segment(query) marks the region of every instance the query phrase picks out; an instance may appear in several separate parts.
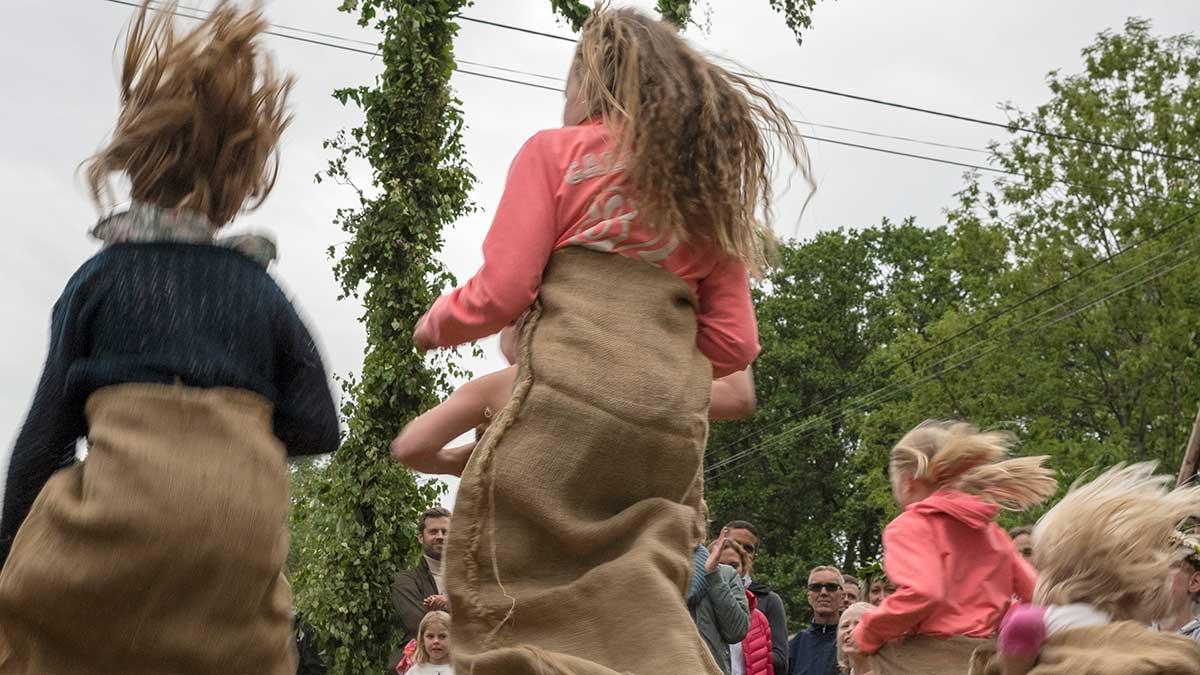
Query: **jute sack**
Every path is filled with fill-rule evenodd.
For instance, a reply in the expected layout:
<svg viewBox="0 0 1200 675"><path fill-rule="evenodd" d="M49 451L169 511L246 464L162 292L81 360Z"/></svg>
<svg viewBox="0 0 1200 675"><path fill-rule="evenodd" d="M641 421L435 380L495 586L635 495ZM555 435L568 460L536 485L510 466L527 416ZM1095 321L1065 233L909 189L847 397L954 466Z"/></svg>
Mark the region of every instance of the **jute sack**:
<svg viewBox="0 0 1200 675"><path fill-rule="evenodd" d="M969 669L973 653L979 648L990 644L994 641L960 636L941 638L926 636L910 636L899 642L889 642L870 659L874 675L965 675Z"/></svg>
<svg viewBox="0 0 1200 675"><path fill-rule="evenodd" d="M89 452L85 462L57 472L43 488L17 535L0 579L0 675L293 675L296 669L291 634L290 593L281 574L287 553L287 485L284 447L272 433L272 406L267 400L246 391L127 383L98 390L87 401Z"/></svg>
<svg viewBox="0 0 1200 675"><path fill-rule="evenodd" d="M1065 630L1050 636L1043 646L1038 662L1028 675L1200 675L1200 646L1190 639L1182 636L1157 632L1134 622L1125 621L1103 626ZM977 653L969 675L1003 675L994 649Z"/></svg>
<svg viewBox="0 0 1200 675"><path fill-rule="evenodd" d="M720 675L686 610L684 600L698 526L712 366L696 347L695 296L683 281L656 266L617 255L570 247L554 254L544 274L538 301L520 336L518 377L511 402L495 418L478 445L462 477L445 558L456 672L464 675L614 675Z"/></svg>

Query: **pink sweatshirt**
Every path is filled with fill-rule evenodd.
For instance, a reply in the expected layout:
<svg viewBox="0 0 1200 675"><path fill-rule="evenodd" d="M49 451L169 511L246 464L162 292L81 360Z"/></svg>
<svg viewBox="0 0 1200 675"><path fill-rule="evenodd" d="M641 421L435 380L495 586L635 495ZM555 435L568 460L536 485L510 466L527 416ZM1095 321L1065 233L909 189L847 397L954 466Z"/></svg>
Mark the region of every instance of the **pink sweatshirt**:
<svg viewBox="0 0 1200 675"><path fill-rule="evenodd" d="M427 329L434 344L445 348L494 334L519 317L536 299L544 269L552 253L569 245L622 255L656 264L688 283L697 295L698 347L713 364L715 378L742 370L753 361L759 350L756 320L750 298L748 272L741 263L700 243L683 244L670 232L656 232L641 222L624 186L622 168L615 163L608 136L602 124L592 123L539 132L526 142L511 165L503 195L483 245L484 265L466 284L439 298L429 313Z"/></svg>
<svg viewBox="0 0 1200 675"><path fill-rule="evenodd" d="M1026 602L1031 599L1037 574L1015 548L1007 534L993 520L999 508L974 496L946 488L912 505L888 525L884 533L884 568L889 579L897 585L897 592L883 601L879 607L865 614L853 637L861 650L872 654L887 642L912 634L940 637L961 636L984 638L994 636L1014 597Z"/></svg>

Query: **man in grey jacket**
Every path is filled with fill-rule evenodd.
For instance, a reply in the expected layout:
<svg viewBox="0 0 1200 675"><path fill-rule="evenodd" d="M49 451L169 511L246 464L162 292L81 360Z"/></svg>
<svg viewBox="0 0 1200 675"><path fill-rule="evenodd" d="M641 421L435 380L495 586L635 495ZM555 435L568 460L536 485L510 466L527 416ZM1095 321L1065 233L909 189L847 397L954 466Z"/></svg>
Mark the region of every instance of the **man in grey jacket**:
<svg viewBox="0 0 1200 675"><path fill-rule="evenodd" d="M723 531L709 549L699 544L695 553L694 574L703 576L694 580L688 598L688 607L699 633L724 674L731 675L730 645L743 642L749 628L749 608L741 578L731 566L718 563L721 550L725 544L727 532Z"/></svg>

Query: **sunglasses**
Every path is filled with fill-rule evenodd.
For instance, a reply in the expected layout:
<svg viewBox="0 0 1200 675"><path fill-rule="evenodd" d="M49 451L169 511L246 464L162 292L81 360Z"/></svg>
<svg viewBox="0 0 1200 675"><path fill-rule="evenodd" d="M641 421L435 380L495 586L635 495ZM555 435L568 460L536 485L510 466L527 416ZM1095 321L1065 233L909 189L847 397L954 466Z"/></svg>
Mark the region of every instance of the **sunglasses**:
<svg viewBox="0 0 1200 675"><path fill-rule="evenodd" d="M842 585L834 582L827 582L825 583L813 583L808 585L808 590L813 593L818 593L823 590L832 593L842 590Z"/></svg>

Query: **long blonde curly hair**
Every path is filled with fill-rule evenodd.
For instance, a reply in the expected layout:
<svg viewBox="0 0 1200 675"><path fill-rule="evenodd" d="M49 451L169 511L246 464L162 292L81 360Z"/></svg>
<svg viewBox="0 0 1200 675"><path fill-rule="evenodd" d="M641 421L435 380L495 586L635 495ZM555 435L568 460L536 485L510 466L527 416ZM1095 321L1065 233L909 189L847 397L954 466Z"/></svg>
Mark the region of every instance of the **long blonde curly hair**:
<svg viewBox="0 0 1200 675"><path fill-rule="evenodd" d="M1175 529L1182 521L1200 513L1200 487L1173 488L1174 476L1154 475L1155 462L1113 467L1089 482L1076 481L1066 496L1039 520L1033 531L1034 552L1033 563L1040 573L1033 601L1044 606L1086 602L1109 614L1114 621L1131 620L1147 623L1163 618L1169 610L1170 598L1166 582L1176 551Z"/></svg>
<svg viewBox="0 0 1200 675"><path fill-rule="evenodd" d="M1047 456L1021 457L1005 459L1016 443L1015 435L1000 431L982 431L968 422L928 420L906 434L891 450L890 468L893 475L902 474L924 483L935 489L950 487L988 500L1006 509L1023 511L1043 502L1057 491L1058 485L1054 471L1044 466Z"/></svg>
<svg viewBox="0 0 1200 675"><path fill-rule="evenodd" d="M127 34L121 77L121 109L115 130L108 144L85 162L85 175L96 204L103 210L114 202L109 179L112 173L126 173L131 183L131 198L169 209L184 209L204 214L216 228L228 223L239 211L257 208L272 190L278 171L277 142L290 121L285 104L294 78L277 74L269 57L261 52L257 38L268 26L259 9L242 10L223 0L194 29L178 37L172 23L175 1L164 3L151 15L149 0L145 0Z"/></svg>
<svg viewBox="0 0 1200 675"><path fill-rule="evenodd" d="M612 9L601 3L584 23L572 67L581 98L591 115L601 117L616 139L625 173L634 191L640 217L647 225L670 230L682 241L698 239L743 262L751 272L760 275L775 245L775 236L765 221L769 219L773 195L771 183L774 158L769 136L774 136L785 153L793 160L810 187L814 186L805 149L793 122L768 94L745 77L718 66L690 46L673 27L631 8Z"/></svg>

